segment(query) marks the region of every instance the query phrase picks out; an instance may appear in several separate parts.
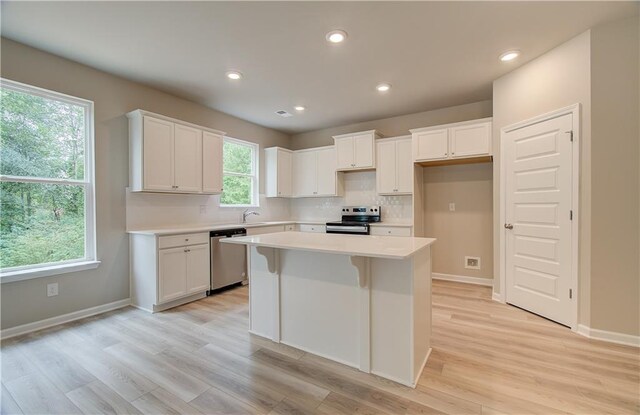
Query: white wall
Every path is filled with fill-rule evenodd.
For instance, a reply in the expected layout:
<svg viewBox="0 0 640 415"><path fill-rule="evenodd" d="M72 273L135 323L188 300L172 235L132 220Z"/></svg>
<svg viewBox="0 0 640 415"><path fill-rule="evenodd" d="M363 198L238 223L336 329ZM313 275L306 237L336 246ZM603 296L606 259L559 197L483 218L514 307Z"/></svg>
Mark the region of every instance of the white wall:
<svg viewBox="0 0 640 415"><path fill-rule="evenodd" d="M581 175L580 231L581 235L580 245L581 259L580 263L579 300L581 323L588 324L590 291L589 286L590 218L591 146L590 32L585 32L493 82L494 107L493 111L494 187L494 274L499 276L499 233L504 231L503 224L499 223L499 194L502 184L500 180L500 130L506 126L561 108L578 103L581 105L581 135L580 139ZM494 287L497 293L504 293L504 287L500 287L500 278L494 278Z"/></svg>
<svg viewBox="0 0 640 415"><path fill-rule="evenodd" d="M126 232L125 189L128 184L128 122L125 113L140 108L215 129L225 131L231 136L259 143L261 148L272 146L289 146L291 140L288 135L244 121L159 91L26 46L7 39L1 38L1 77L95 101L96 200L97 220L97 254L102 263L97 269L0 285L1 320L0 327L4 329L129 298L129 240ZM137 198L136 204L146 204L158 218L171 216L175 222L192 211L183 195L166 195ZM46 283L59 282L59 296L46 297ZM162 213L162 206L173 206Z"/></svg>
<svg viewBox="0 0 640 415"><path fill-rule="evenodd" d="M639 25L637 16L596 27L570 40L494 82L494 209L496 221L494 228L495 241L503 230L498 215L500 144L500 128L560 108L577 103L581 105L580 168L580 207L579 230L580 234L579 283L579 323L596 329L640 336L640 239L639 158L640 136ZM495 269L499 267L497 243L495 249ZM494 285L498 292L504 292L497 278Z"/></svg>

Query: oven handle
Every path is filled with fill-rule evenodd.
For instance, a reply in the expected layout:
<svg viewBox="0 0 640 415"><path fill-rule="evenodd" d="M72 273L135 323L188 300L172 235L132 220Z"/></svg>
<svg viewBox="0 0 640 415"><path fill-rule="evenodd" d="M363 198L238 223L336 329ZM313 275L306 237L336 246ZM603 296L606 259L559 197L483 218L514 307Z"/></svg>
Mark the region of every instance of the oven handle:
<svg viewBox="0 0 640 415"><path fill-rule="evenodd" d="M332 231L346 232L353 233L367 233L369 227L365 226L343 226L327 225L326 228L327 233L330 233Z"/></svg>

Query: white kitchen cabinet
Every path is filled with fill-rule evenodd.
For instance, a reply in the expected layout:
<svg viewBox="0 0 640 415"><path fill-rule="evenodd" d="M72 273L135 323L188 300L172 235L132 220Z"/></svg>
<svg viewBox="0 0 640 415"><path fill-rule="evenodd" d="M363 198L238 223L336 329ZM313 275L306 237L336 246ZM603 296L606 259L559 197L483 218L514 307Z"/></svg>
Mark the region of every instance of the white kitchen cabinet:
<svg viewBox="0 0 640 415"><path fill-rule="evenodd" d="M402 236L406 237L411 236L411 227L389 226L371 226L370 231L370 235L385 236Z"/></svg>
<svg viewBox="0 0 640 415"><path fill-rule="evenodd" d="M223 135L214 133L207 131L203 131L202 140L202 189L203 193L212 194L217 194L222 193L223 189Z"/></svg>
<svg viewBox="0 0 640 415"><path fill-rule="evenodd" d="M451 158L460 158L485 155L491 155L491 122L485 122L476 124L463 125L449 129L449 138Z"/></svg>
<svg viewBox="0 0 640 415"><path fill-rule="evenodd" d="M321 233L326 233L326 225L310 224L301 224L297 226L300 232L304 232Z"/></svg>
<svg viewBox="0 0 640 415"><path fill-rule="evenodd" d="M187 261L186 248L180 247L178 248L171 248L159 250L158 256L159 284L159 292L158 303L164 303L176 299L185 295L187 291Z"/></svg>
<svg viewBox="0 0 640 415"><path fill-rule="evenodd" d="M301 150L293 152L293 195L296 197L306 197L337 196L341 195L343 186L340 173L336 173L336 163L335 148L332 146Z"/></svg>
<svg viewBox="0 0 640 415"><path fill-rule="evenodd" d="M291 197L293 194L292 173L293 151L277 147L265 148L266 197Z"/></svg>
<svg viewBox="0 0 640 415"><path fill-rule="evenodd" d="M376 164L376 185L378 194L387 195L410 194L413 192L413 164L411 150L411 136L403 136L394 138L378 140L376 144L376 155L377 159Z"/></svg>
<svg viewBox="0 0 640 415"><path fill-rule="evenodd" d="M161 236L145 234L132 234L130 240L131 284L131 301L134 306L153 312L162 310L182 304L205 296L210 286L210 249L208 232Z"/></svg>
<svg viewBox="0 0 640 415"><path fill-rule="evenodd" d="M247 236L252 236L271 233L284 232L285 230L285 225L269 225L265 226L247 227Z"/></svg>
<svg viewBox="0 0 640 415"><path fill-rule="evenodd" d="M448 156L448 129L440 129L436 130L413 133L414 159L416 161L431 160L446 159Z"/></svg>
<svg viewBox="0 0 640 415"><path fill-rule="evenodd" d="M149 117L144 117L143 122L143 152L142 156L143 162L143 188L146 190L173 191L174 187L173 175L174 153L173 149L174 145L174 124L166 121Z"/></svg>
<svg viewBox="0 0 640 415"><path fill-rule="evenodd" d="M222 192L222 132L198 126L146 111L137 110L127 114L129 122L130 191L137 192L200 193L215 194Z"/></svg>
<svg viewBox="0 0 640 415"><path fill-rule="evenodd" d="M202 169L202 130L178 124L174 125L174 182L176 191L192 193L198 193L202 191L202 180L203 176Z"/></svg>
<svg viewBox="0 0 640 415"><path fill-rule="evenodd" d="M491 118L483 119L410 130L412 134L413 156L413 162L424 162L454 159L474 158L492 155L491 138L492 123Z"/></svg>
<svg viewBox="0 0 640 415"><path fill-rule="evenodd" d="M187 252L186 268L187 270L187 286L186 284L187 294L191 294L209 290L210 284L210 252L208 244L201 244L188 247Z"/></svg>
<svg viewBox="0 0 640 415"><path fill-rule="evenodd" d="M333 136L335 144L336 154L336 170L356 170L371 169L375 168L375 140L381 136L374 130L369 131Z"/></svg>
<svg viewBox="0 0 640 415"><path fill-rule="evenodd" d="M340 173L336 173L336 160L335 149L332 145L331 147L325 147L315 150L316 156L317 188L316 195L321 196L334 196L339 194L340 180Z"/></svg>

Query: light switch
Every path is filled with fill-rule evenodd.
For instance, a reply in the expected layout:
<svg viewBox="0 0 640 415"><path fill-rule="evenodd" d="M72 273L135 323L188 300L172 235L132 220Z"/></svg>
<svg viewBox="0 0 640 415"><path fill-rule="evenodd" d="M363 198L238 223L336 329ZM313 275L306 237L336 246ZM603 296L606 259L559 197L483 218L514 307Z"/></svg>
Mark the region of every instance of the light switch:
<svg viewBox="0 0 640 415"><path fill-rule="evenodd" d="M453 202L449 203L449 211L454 212L456 210L455 205L455 204L456 203Z"/></svg>

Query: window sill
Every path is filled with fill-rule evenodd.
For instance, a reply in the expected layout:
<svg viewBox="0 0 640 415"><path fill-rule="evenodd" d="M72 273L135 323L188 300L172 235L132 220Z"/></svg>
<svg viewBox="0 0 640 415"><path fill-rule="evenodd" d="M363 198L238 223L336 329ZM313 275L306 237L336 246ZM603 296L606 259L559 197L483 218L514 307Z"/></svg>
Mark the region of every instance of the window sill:
<svg viewBox="0 0 640 415"><path fill-rule="evenodd" d="M224 209L231 208L237 208L241 209L252 208L258 208L261 206L257 205L219 205L219 207Z"/></svg>
<svg viewBox="0 0 640 415"><path fill-rule="evenodd" d="M100 265L101 261L85 261L81 262L78 262L55 265L45 267L3 272L0 272L0 284L20 281L68 273L97 268Z"/></svg>

